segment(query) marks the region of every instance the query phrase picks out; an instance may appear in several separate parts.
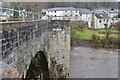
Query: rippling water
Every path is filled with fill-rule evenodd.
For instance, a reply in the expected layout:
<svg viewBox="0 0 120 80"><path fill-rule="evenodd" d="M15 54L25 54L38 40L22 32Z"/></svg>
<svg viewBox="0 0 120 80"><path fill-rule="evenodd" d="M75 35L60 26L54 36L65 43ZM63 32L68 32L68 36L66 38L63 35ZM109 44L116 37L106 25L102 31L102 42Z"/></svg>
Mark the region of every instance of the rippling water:
<svg viewBox="0 0 120 80"><path fill-rule="evenodd" d="M71 52L71 58L70 63L71 61L71 66L70 77L73 78L118 78L118 50L110 50L100 49L96 49L84 47L78 47L74 48Z"/></svg>

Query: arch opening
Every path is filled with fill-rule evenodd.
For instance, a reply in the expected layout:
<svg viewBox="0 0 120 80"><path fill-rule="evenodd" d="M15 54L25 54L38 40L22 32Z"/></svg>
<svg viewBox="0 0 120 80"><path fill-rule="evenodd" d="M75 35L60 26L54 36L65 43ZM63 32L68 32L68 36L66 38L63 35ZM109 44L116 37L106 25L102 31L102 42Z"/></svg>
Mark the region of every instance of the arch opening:
<svg viewBox="0 0 120 80"><path fill-rule="evenodd" d="M43 79L49 78L49 73L48 66L48 62L44 53L45 52L40 51L38 52L37 52L35 56L32 60L26 75L26 79L29 78L42 78ZM47 80L48 80L49 79L47 79Z"/></svg>

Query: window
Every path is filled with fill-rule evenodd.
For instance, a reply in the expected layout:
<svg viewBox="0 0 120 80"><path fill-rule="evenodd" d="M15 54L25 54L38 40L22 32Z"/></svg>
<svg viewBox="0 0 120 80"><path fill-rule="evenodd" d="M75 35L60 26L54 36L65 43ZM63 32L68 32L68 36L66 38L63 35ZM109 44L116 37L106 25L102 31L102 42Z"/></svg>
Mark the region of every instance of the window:
<svg viewBox="0 0 120 80"><path fill-rule="evenodd" d="M77 11L76 12L77 14Z"/></svg>
<svg viewBox="0 0 120 80"><path fill-rule="evenodd" d="M109 21L107 18L107 23Z"/></svg>
<svg viewBox="0 0 120 80"><path fill-rule="evenodd" d="M81 16L82 16L81 12L80 15Z"/></svg>
<svg viewBox="0 0 120 80"><path fill-rule="evenodd" d="M56 18L56 15L55 16Z"/></svg>
<svg viewBox="0 0 120 80"><path fill-rule="evenodd" d="M77 17L79 15L74 15Z"/></svg>
<svg viewBox="0 0 120 80"><path fill-rule="evenodd" d="M55 11L54 11L55 13L57 12Z"/></svg>
<svg viewBox="0 0 120 80"><path fill-rule="evenodd" d="M73 14L69 15L72 16L72 15Z"/></svg>
<svg viewBox="0 0 120 80"><path fill-rule="evenodd" d="M64 16L67 17L67 15Z"/></svg>
<svg viewBox="0 0 120 80"><path fill-rule="evenodd" d="M101 23L101 20L99 20L99 23Z"/></svg>

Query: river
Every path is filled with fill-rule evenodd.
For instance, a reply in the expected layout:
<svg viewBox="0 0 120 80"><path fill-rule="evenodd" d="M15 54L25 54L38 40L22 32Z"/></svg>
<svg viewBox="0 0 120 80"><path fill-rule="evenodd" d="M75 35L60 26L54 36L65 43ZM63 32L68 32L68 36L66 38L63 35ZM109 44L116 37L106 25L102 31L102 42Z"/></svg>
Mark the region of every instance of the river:
<svg viewBox="0 0 120 80"><path fill-rule="evenodd" d="M0 62L0 80L3 78L19 78L18 73L16 69L1 61Z"/></svg>
<svg viewBox="0 0 120 80"><path fill-rule="evenodd" d="M118 51L117 49L115 50L108 49L110 50L102 49L97 49L85 47L77 47L71 50L71 52L70 65L71 63L70 76L72 78L118 78Z"/></svg>

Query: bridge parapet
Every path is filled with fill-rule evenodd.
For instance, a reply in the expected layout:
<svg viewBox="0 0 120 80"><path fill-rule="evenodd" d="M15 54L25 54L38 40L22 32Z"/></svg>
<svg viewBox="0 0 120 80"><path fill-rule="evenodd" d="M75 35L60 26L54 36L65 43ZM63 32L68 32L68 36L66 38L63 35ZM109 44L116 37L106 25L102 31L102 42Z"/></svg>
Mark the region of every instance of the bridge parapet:
<svg viewBox="0 0 120 80"><path fill-rule="evenodd" d="M0 60L12 66L18 70L20 77L24 76L25 77L30 64L32 59L38 51L43 51L45 55L48 62L48 67L50 75L49 77L56 78L62 78L69 77L69 69L70 43L69 25L69 21L31 21L29 22L9 22L1 23L2 27L1 31L0 32L0 38L1 46L0 44L1 50L1 55Z"/></svg>

